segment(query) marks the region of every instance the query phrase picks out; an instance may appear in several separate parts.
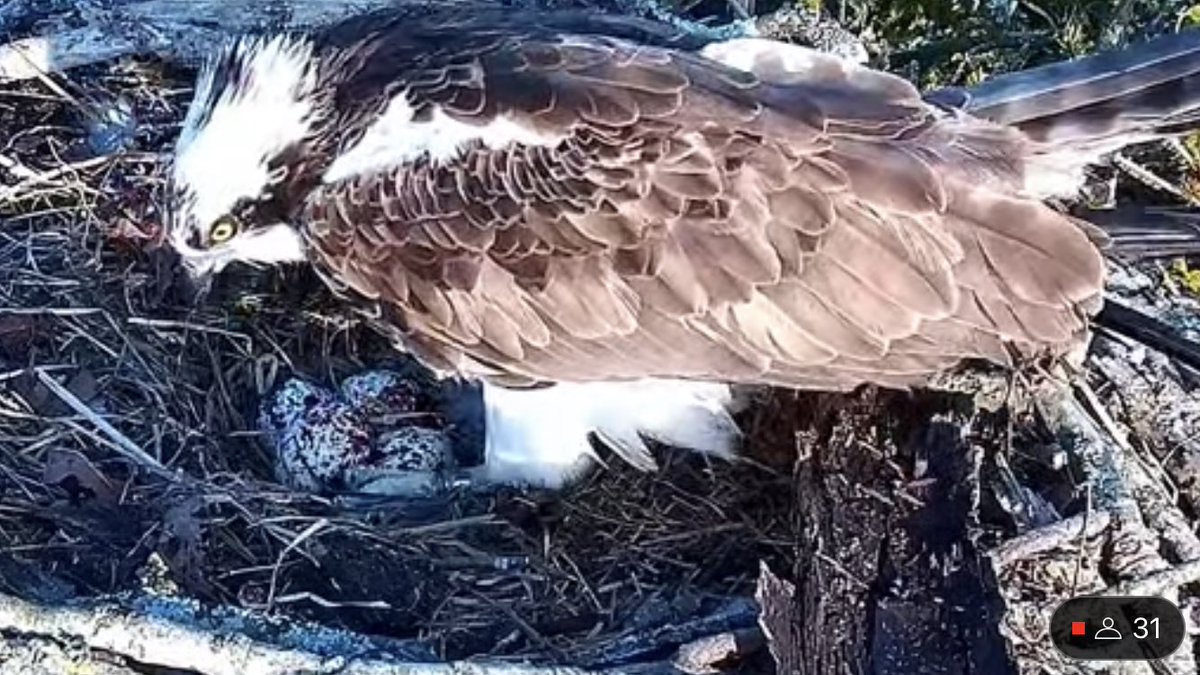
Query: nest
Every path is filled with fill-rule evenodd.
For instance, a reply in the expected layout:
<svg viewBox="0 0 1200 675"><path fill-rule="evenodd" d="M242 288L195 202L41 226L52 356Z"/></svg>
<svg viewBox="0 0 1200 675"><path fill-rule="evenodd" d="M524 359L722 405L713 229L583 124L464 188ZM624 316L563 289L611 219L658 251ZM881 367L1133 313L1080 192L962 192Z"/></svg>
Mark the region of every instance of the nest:
<svg viewBox="0 0 1200 675"><path fill-rule="evenodd" d="M35 83L13 88L0 99L0 134L10 140L0 154L29 177L5 191L0 238L0 350L6 387L0 395L0 545L19 562L69 583L73 597L143 589L325 622L362 632L428 641L443 659L486 654L580 662L608 660L603 646L612 634L716 610L752 594L760 559L779 559L788 549L790 487L785 475L760 466L711 466L686 456L664 455L661 471L646 475L616 461L562 496L504 492L486 497L460 493L439 501L396 503L295 494L273 483L272 459L255 431L256 405L277 380L296 373L324 382L404 359L330 299L317 279L305 270L234 271L202 306L193 305L161 238L152 204L163 181L161 161L187 103L189 80L155 63L93 68L71 74L78 92L103 90L130 104L141 125L130 151L94 156L79 105ZM40 591L13 579L4 590L25 597Z"/></svg>
<svg viewBox="0 0 1200 675"><path fill-rule="evenodd" d="M298 494L274 484L272 459L254 430L258 401L277 381L294 373L331 384L370 367L393 366L404 359L333 300L310 272L299 270L231 270L204 305L193 305L162 239L153 206L168 152L190 94L190 74L141 60L74 71L67 91L43 81L11 87L0 96L0 166L18 180L0 193L0 546L0 591L43 601L132 592L201 600L426 645L438 660L487 657L600 668L668 657L680 644L719 631L752 629L760 622L809 620L794 638L799 668L823 649L850 663L849 647L879 644L879 635L954 624L951 634L928 634L927 648L978 664L1005 653L1004 605L1022 602L1021 584L990 568L986 552L1062 518L1089 512L1088 467L1063 455L1034 402L981 413L969 395L864 391L848 396L770 392L740 420L749 435L746 460L732 465L662 449L658 471L643 473L614 459L562 494L507 490L487 495L458 493L420 502ZM94 98L119 98L139 122L120 153L96 154ZM741 654L729 668L761 674L790 658L776 649ZM791 584L796 604L763 595L779 583ZM1038 597L1068 594L1060 583Z"/></svg>
<svg viewBox="0 0 1200 675"><path fill-rule="evenodd" d="M761 563L790 571L805 522L796 516L797 428L815 426L814 398L786 396L758 407L744 422L758 440L749 459L734 466L663 450L658 471L645 474L615 459L561 495L506 491L493 495L454 494L438 501L392 502L295 494L273 483L272 460L254 430L258 400L279 379L295 373L326 382L403 358L331 300L314 277L302 270L234 272L201 306L193 306L160 237L151 204L162 181L160 158L187 103L187 81L153 63L90 69L72 75L77 86L108 91L129 102L145 130L133 141L142 151L91 157L76 105L31 83L8 94L0 122L12 139L2 154L37 176L8 191L0 261L0 342L8 386L1 398L0 542L17 560L71 584L71 595L93 596L143 589L322 622L374 635L423 640L444 660L480 655L601 666L644 655L646 642L623 646L616 638L703 616L730 616L731 625L753 625L757 613L744 602L754 594ZM13 585L7 591L26 596L37 590Z"/></svg>

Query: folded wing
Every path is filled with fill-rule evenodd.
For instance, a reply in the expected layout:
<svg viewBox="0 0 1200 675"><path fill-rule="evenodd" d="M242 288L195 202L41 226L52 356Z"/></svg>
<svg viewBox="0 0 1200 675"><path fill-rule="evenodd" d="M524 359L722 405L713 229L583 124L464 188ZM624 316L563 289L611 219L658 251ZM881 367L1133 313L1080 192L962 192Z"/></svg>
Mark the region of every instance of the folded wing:
<svg viewBox="0 0 1200 675"><path fill-rule="evenodd" d="M337 111L349 131L339 150L348 153L374 130L398 95L409 118L398 135L411 151L413 133L460 134L454 152L401 157L328 182L309 201L307 233L328 281L364 305L433 366L519 380L581 381L652 377L694 378L845 390L864 382L910 385L966 357L1006 360L1005 342L1026 350L1069 346L1086 329L1088 313L1097 309L1104 269L1094 230L1034 200L1018 198L1026 140L1014 131L938 112L902 79L823 58L785 81L762 79L693 54L587 34L551 35L513 27L474 32L458 26L450 38L455 46L410 56L400 36L381 31L367 40L371 68L351 64Z"/></svg>

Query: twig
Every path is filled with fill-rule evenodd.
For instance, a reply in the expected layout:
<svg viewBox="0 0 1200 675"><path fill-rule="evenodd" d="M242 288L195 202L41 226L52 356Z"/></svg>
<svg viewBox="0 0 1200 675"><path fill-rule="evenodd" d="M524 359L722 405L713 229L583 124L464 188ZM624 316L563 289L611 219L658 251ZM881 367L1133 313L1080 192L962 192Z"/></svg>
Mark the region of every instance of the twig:
<svg viewBox="0 0 1200 675"><path fill-rule="evenodd" d="M61 385L42 368L38 367L35 371L39 381L65 404L77 413L85 418L114 442L116 448L129 459L165 478L174 478L173 474L157 460L142 450L139 446L101 417L70 391Z"/></svg>
<svg viewBox="0 0 1200 675"><path fill-rule="evenodd" d="M330 524L329 519L321 518L307 527L288 543L278 556L272 571L266 604L269 609L273 604L277 589L278 577L285 559L288 554L305 541L313 536Z"/></svg>
<svg viewBox="0 0 1200 675"><path fill-rule="evenodd" d="M990 554L999 566L1006 566L1020 560L1028 559L1040 553L1057 549L1072 541L1078 540L1082 543L1106 530L1111 520L1111 514L1105 510L1095 510L1088 514L1079 514L1058 522L1037 529L1007 541L993 550Z"/></svg>
<svg viewBox="0 0 1200 675"><path fill-rule="evenodd" d="M1109 594L1130 596L1139 595L1160 595L1168 591L1175 591L1182 586L1193 584L1200 580L1200 561L1193 561L1180 564L1142 578L1132 580L1121 584L1109 590Z"/></svg>
<svg viewBox="0 0 1200 675"><path fill-rule="evenodd" d="M84 316L102 313L104 310L100 308L40 307L0 307L0 315L8 315L31 316L47 315L57 317Z"/></svg>
<svg viewBox="0 0 1200 675"><path fill-rule="evenodd" d="M577 662L588 664L592 667L603 667L636 661L641 657L661 650L665 647L685 644L698 638L732 630L750 629L758 624L758 605L747 598L734 598L727 601L713 613L695 618L685 623L663 626L630 632L601 646L577 654Z"/></svg>
<svg viewBox="0 0 1200 675"><path fill-rule="evenodd" d="M75 171L93 168L111 160L112 155L104 155L57 167L23 180L16 184L0 190L0 203L16 199L29 189L37 185L54 184L58 179Z"/></svg>
<svg viewBox="0 0 1200 675"><path fill-rule="evenodd" d="M0 154L0 167L6 170L19 180L33 179L39 174L33 170L16 160L3 154Z"/></svg>
<svg viewBox="0 0 1200 675"><path fill-rule="evenodd" d="M389 610L394 608L388 603L383 601L333 601L311 592L298 592L274 598L274 604L286 604L307 601L325 608L348 608L371 609Z"/></svg>
<svg viewBox="0 0 1200 675"><path fill-rule="evenodd" d="M1084 562L1086 550L1086 546L1080 545L1075 558L1075 565L1072 572L1071 593L1072 596L1076 595L1079 587L1079 581ZM1086 494L1085 510L1082 514L1083 518L1083 522L1081 525L1081 532L1086 534L1092 516L1093 508L1092 487L1090 483L1085 484Z"/></svg>
<svg viewBox="0 0 1200 675"><path fill-rule="evenodd" d="M1101 327L1129 338L1168 356L1195 370L1200 370L1200 345L1181 335L1179 331L1162 321L1145 313L1111 299L1106 299L1104 306L1095 320Z"/></svg>
<svg viewBox="0 0 1200 675"><path fill-rule="evenodd" d="M1162 191L1194 206L1198 203L1196 198L1127 157L1123 154L1118 152L1111 157L1114 165L1148 187Z"/></svg>
<svg viewBox="0 0 1200 675"><path fill-rule="evenodd" d="M178 329L202 333L207 333L230 338L241 342L245 345L250 345L253 341L249 335L213 326L208 326L193 322L162 319L155 319L135 316L127 319L128 324L154 328Z"/></svg>

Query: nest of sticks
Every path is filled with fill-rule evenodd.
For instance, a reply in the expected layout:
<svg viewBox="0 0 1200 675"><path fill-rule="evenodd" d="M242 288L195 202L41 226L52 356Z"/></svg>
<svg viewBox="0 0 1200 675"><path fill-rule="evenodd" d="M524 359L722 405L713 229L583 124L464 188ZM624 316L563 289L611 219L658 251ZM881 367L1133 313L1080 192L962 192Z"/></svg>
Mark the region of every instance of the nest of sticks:
<svg viewBox="0 0 1200 675"><path fill-rule="evenodd" d="M10 88L0 100L0 135L9 140L2 153L9 173L27 177L5 189L0 237L0 358L4 387L0 395L0 545L15 567L70 585L71 597L147 590L326 622L357 631L428 642L443 659L481 654L604 659L606 637L644 623L711 613L752 592L759 559L783 556L789 540L787 481L762 466L718 467L671 455L657 474L642 474L618 462L560 497L511 491L485 497L462 494L422 504L342 500L290 493L273 482L272 459L254 428L258 401L276 380L296 372L326 382L401 358L327 296L318 280L302 270L236 273L215 290L214 301L194 307L159 240L152 198L162 182L161 152L167 150L190 93L188 73L175 73L157 63L99 67L71 73L73 89L54 92L38 81ZM135 151L99 156L92 154L76 97L98 88L132 105L141 123ZM10 593L36 596L42 583L23 588L28 575L0 575Z"/></svg>
<svg viewBox="0 0 1200 675"><path fill-rule="evenodd" d="M0 314L0 594L44 607L97 598L151 597L238 608L247 614L311 622L413 649L413 660L527 661L595 669L669 663L688 672L765 672L866 658L893 659L886 641L974 606L977 616L925 647L978 666L999 653L995 672L1073 672L1028 619L1072 593L1141 582L1191 608L1191 567L1200 552L1191 526L1199 503L1194 437L1200 405L1187 369L1129 342L1101 337L1082 398L1085 423L1039 395L1059 380L1038 371L1014 380L974 369L950 384L972 379L971 394L863 391L846 396L768 392L741 419L748 436L746 461L731 465L662 449L659 470L645 474L615 460L560 495L507 489L490 495L459 493L421 502L291 493L274 482L271 457L254 430L258 400L280 379L296 372L325 382L403 359L335 302L308 271L239 271L227 276L205 305L192 305L165 250L154 206L168 152L190 95L191 73L152 59L131 59L9 85L0 94ZM1163 285L1160 267L1121 268L1126 294L1148 308L1174 312L1182 328L1196 308L1185 289ZM93 117L99 109L127 110L137 127L114 131ZM97 129L128 134L121 152L98 151ZM1064 424L1093 445L1063 441ZM732 636L726 646L703 652L714 636ZM976 394L980 384L993 386L993 406ZM1177 657L1196 664L1190 641ZM690 646L705 653L685 668ZM918 659L921 639L905 648ZM0 634L19 629L0 620Z"/></svg>

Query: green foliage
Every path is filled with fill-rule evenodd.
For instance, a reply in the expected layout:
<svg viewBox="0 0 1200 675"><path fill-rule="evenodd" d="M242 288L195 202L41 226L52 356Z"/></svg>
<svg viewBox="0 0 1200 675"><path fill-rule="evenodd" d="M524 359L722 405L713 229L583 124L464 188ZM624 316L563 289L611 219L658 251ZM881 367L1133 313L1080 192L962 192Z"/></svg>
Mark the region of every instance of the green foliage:
<svg viewBox="0 0 1200 675"><path fill-rule="evenodd" d="M1182 22L1200 23L1200 6L1176 0L825 0L826 12L837 16L834 5L854 20L846 25L853 31L870 35L879 50L887 55L884 66L893 69L910 67L923 86L973 83L986 75L1014 70L1058 59L1082 55L1139 38L1143 34L1173 30Z"/></svg>
<svg viewBox="0 0 1200 675"><path fill-rule="evenodd" d="M1200 270L1190 267L1187 261L1183 259L1176 259L1167 271L1168 280L1187 292L1194 296L1200 296Z"/></svg>
<svg viewBox="0 0 1200 675"><path fill-rule="evenodd" d="M1180 22L1181 26L1193 26L1200 25L1200 5L1192 5L1183 12Z"/></svg>

